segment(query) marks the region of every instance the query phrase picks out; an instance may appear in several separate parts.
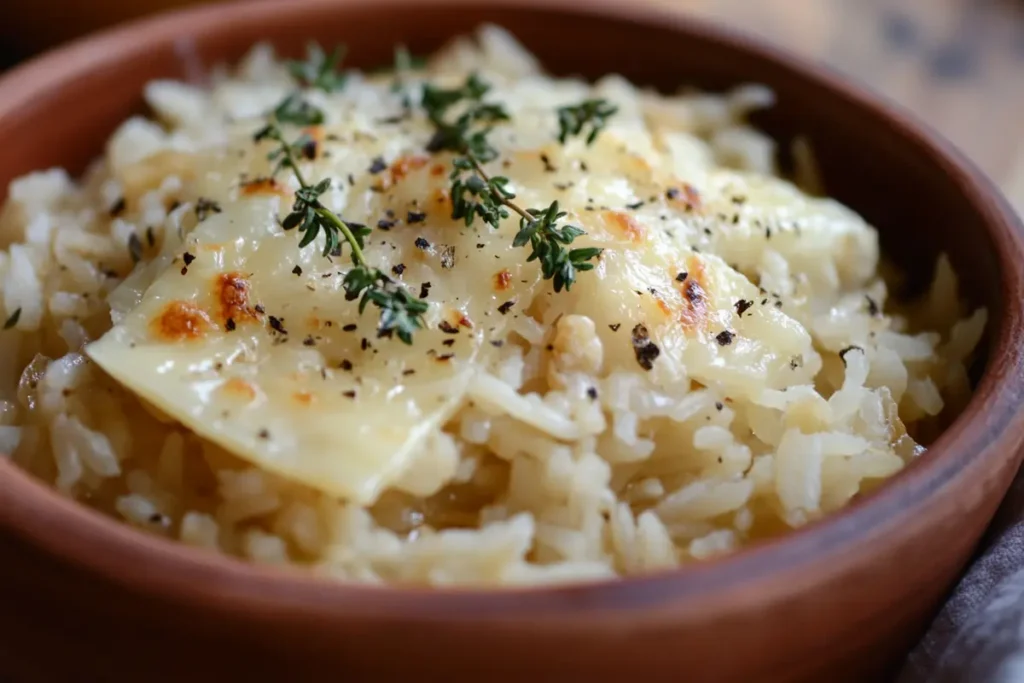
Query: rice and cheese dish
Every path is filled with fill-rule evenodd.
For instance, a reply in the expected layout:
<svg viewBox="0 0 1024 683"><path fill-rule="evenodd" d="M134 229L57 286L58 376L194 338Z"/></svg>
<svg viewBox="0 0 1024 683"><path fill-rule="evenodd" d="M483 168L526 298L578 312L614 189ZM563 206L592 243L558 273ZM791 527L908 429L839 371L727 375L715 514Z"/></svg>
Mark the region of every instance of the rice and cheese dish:
<svg viewBox="0 0 1024 683"><path fill-rule="evenodd" d="M958 303L956 275L942 258L928 299L898 314L880 274L877 232L856 213L830 199L812 196L776 173L773 142L744 122L750 110L771 105L771 92L752 85L718 96L688 92L666 97L611 75L595 83L550 77L506 32L489 25L419 64L388 73L340 70L329 89L303 85L268 46L256 46L235 70L217 69L207 87L158 80L144 90L154 118L132 118L112 134L104 154L78 182L56 168L13 181L1 217L0 287L7 324L0 336L2 411L0 451L66 495L151 533L262 563L297 565L350 581L484 586L593 579L648 572L714 556L806 523L840 508L923 455L922 444L969 399L968 367L987 315ZM523 225L513 212L496 227L453 218L453 153L436 147L437 126L419 105L425 87L452 88L472 77L490 86L483 98L508 114L485 131L495 154L484 165L525 208L557 205L579 232L571 246L586 263L560 292L516 239ZM306 181L320 186L322 207L362 233L365 262L387 276L384 287L424 303L408 344L380 326L376 304L362 308L346 292L350 247L326 245L326 229L304 246L288 217ZM282 101L297 92L323 119L281 130L304 141L291 168L256 133ZM559 141L560 108L598 99L615 110L596 132Z"/></svg>

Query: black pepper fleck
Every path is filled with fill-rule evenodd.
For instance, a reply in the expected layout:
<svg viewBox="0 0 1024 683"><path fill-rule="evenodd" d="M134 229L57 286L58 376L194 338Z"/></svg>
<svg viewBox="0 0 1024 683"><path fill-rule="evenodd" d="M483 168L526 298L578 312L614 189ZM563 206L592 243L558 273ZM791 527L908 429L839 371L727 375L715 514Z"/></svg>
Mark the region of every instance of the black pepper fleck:
<svg viewBox="0 0 1024 683"><path fill-rule="evenodd" d="M381 156L373 158L371 165L368 170L368 172L375 175L383 171L387 168L387 164Z"/></svg>
<svg viewBox="0 0 1024 683"><path fill-rule="evenodd" d="M444 246L441 252L440 259L441 267L444 269L451 269L455 264L455 246Z"/></svg>
<svg viewBox="0 0 1024 683"><path fill-rule="evenodd" d="M117 217L125 211L126 207L126 201L124 197L120 197L108 210L110 217Z"/></svg>
<svg viewBox="0 0 1024 683"><path fill-rule="evenodd" d="M225 327L228 332L236 330L236 324L233 318L228 317L225 322Z"/></svg>
<svg viewBox="0 0 1024 683"><path fill-rule="evenodd" d="M272 329L277 332L281 334L287 334L287 332L283 325L283 319L280 319L274 316L269 316L269 324Z"/></svg>
<svg viewBox="0 0 1024 683"><path fill-rule="evenodd" d="M588 387L586 392L588 397L592 400L597 400L598 396L598 390L594 387Z"/></svg>
<svg viewBox="0 0 1024 683"><path fill-rule="evenodd" d="M621 325L621 323L617 323L613 324L610 324L609 327L611 331L616 332L620 329Z"/></svg>
<svg viewBox="0 0 1024 683"><path fill-rule="evenodd" d="M422 250L429 249L431 245L426 239L422 237L417 237L414 243L416 247Z"/></svg>
<svg viewBox="0 0 1024 683"><path fill-rule="evenodd" d="M675 280L678 282L684 282L687 278L689 273L685 272L681 272L676 275Z"/></svg>
<svg viewBox="0 0 1024 683"><path fill-rule="evenodd" d="M348 390L343 392L342 391L342 395L347 398L353 399L357 396L355 390Z"/></svg>
<svg viewBox="0 0 1024 683"><path fill-rule="evenodd" d="M727 346L731 344L735 336L735 334L728 330L724 330L714 337L720 346Z"/></svg>
<svg viewBox="0 0 1024 683"><path fill-rule="evenodd" d="M426 217L426 213L420 212L409 211L407 214L406 221L409 224L414 224L419 223L424 221Z"/></svg>
<svg viewBox="0 0 1024 683"><path fill-rule="evenodd" d="M637 324L632 331L632 343L636 359L638 363L644 370L649 371L653 368L653 363L660 354L660 348L650 340L647 328L642 324Z"/></svg>
<svg viewBox="0 0 1024 683"><path fill-rule="evenodd" d="M418 298L424 299L428 296L431 286L431 282L424 282L421 287Z"/></svg>
<svg viewBox="0 0 1024 683"><path fill-rule="evenodd" d="M391 229L395 225L395 221L387 219L380 219L377 223L377 227L382 230L386 231Z"/></svg>
<svg viewBox="0 0 1024 683"><path fill-rule="evenodd" d="M400 263L392 267L392 273L397 276L401 276L404 273L406 266Z"/></svg>
<svg viewBox="0 0 1024 683"><path fill-rule="evenodd" d="M295 275L297 276L301 276L302 272L302 268L298 265L296 265L292 270L291 272Z"/></svg>
<svg viewBox="0 0 1024 683"><path fill-rule="evenodd" d="M266 429L261 429L258 433L258 437L265 440L270 438L270 434L268 430Z"/></svg>
<svg viewBox="0 0 1024 683"><path fill-rule="evenodd" d="M750 307L754 305L753 301L743 299L739 299L735 304L735 309L739 317L742 317L743 313L747 311Z"/></svg>
<svg viewBox="0 0 1024 683"><path fill-rule="evenodd" d="M199 197L197 200L195 207L195 214L198 221L203 221L212 213L221 213L222 209L218 203L207 198Z"/></svg>
<svg viewBox="0 0 1024 683"><path fill-rule="evenodd" d="M874 317L879 315L880 309L876 301L870 296L865 296L867 305L867 309L870 316Z"/></svg>
<svg viewBox="0 0 1024 683"><path fill-rule="evenodd" d="M353 364L348 359L344 359L340 361L339 366L340 369L347 372L353 370Z"/></svg>
<svg viewBox="0 0 1024 683"><path fill-rule="evenodd" d="M303 345L312 347L316 345L316 341L312 335L308 335L303 341Z"/></svg>
<svg viewBox="0 0 1024 683"><path fill-rule="evenodd" d="M128 246L129 254L133 262L137 263L141 260L143 247L141 241L136 233L132 233L128 240Z"/></svg>
<svg viewBox="0 0 1024 683"><path fill-rule="evenodd" d="M447 334L459 334L459 329L455 326L448 322L443 320L438 326L440 330Z"/></svg>
<svg viewBox="0 0 1024 683"><path fill-rule="evenodd" d="M507 314L515 304L515 300L509 300L499 306L497 310L503 315Z"/></svg>

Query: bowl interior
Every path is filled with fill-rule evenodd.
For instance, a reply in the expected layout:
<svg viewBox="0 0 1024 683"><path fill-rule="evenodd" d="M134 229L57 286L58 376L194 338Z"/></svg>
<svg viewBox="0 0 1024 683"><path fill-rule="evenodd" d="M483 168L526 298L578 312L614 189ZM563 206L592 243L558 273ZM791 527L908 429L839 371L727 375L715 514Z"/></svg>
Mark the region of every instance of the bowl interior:
<svg viewBox="0 0 1024 683"><path fill-rule="evenodd" d="M807 136L813 146L828 194L853 207L880 229L884 250L919 283L926 282L940 250L949 254L971 301L990 309L990 341L1001 337L1004 273L991 225L1006 221L998 205L985 206L972 167L940 143L936 146L900 113L868 105L856 88L728 32L707 32L683 19L637 18L629 3L595 2L577 9L567 1L547 4L541 0L483 3L455 0L425 4L410 0L359 0L346 3L342 13L335 2L308 0L295 4L247 3L245 12L233 12L228 26L213 7L168 19L143 31L129 28L109 34L105 40L70 47L0 81L0 149L0 187L27 171L61 165L76 174L101 153L103 140L128 116L142 111L141 90L153 78L177 78L200 82L215 64L237 60L255 41L269 40L284 54L300 55L306 40L348 43L351 66L370 67L391 63L393 44L404 43L415 53L429 53L454 35L469 32L486 20L510 29L553 73L594 77L618 72L636 83L670 91L687 84L714 91L747 82L765 83L777 92L777 105L757 120L786 150L795 135ZM845 535L857 529L856 520L848 516L831 527ZM881 512L869 518L878 523Z"/></svg>

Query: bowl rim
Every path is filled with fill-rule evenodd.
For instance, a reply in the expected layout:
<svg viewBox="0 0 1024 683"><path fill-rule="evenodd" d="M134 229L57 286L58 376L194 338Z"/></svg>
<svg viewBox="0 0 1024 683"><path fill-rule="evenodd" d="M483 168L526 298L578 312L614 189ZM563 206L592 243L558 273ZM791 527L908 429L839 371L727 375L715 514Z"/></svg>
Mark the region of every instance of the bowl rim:
<svg viewBox="0 0 1024 683"><path fill-rule="evenodd" d="M244 610L250 614L291 615L331 620L340 614L373 622L502 621L529 620L534 628L565 627L567 621L585 628L582 616L600 612L646 611L643 619L661 619L657 606L673 602L674 618L703 615L723 608L719 598L726 592L747 609L777 601L810 588L791 579L813 563L816 570L799 576L817 584L838 576L849 551L893 531L895 513L934 505L972 458L990 459L1009 447L1019 451L1024 415L1011 409L1024 393L1024 322L1012 297L1003 296L1002 309L989 315L1000 323L986 370L968 406L931 446L927 457L903 471L874 493L815 523L720 558L648 575L574 584L492 588L443 588L345 583L301 569L264 567L149 534L74 502L0 457L0 528L35 549L141 595L176 595L176 601L209 610ZM943 173L954 177L992 232L1001 274L1001 292L1021 291L1023 278L1013 260L1024 258L1024 227L1000 193L976 166L931 129L904 110L827 67L800 58L752 36L666 8L608 0L497 0L488 7L530 13L570 12L640 25L669 27L683 39L696 35L767 61L901 128L909 143L940 165ZM16 110L21 102L149 44L180 41L197 24L265 21L330 5L339 13L355 7L409 7L416 0L249 0L191 7L144 17L85 37L49 51L0 76L0 118ZM479 5L472 0L430 0L437 8ZM145 567L143 572L124 572L123 567ZM982 422L988 427L974 432L968 428Z"/></svg>

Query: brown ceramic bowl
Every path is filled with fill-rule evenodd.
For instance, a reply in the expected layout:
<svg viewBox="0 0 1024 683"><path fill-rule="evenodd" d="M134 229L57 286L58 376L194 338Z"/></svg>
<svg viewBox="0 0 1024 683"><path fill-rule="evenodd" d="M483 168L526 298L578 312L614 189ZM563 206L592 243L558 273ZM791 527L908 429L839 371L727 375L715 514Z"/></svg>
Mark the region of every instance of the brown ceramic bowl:
<svg viewBox="0 0 1024 683"><path fill-rule="evenodd" d="M608 676L621 680L756 681L880 680L912 645L969 557L1019 465L1024 422L1016 407L1024 391L1022 375L1022 227L998 194L970 163L914 121L829 73L734 34L621 0L578 5L577 0L501 0L487 3L452 0L298 0L209 6L136 23L51 53L0 79L0 187L19 174L53 164L80 171L120 120L139 109L141 86L153 77L200 77L207 65L236 58L255 40L266 39L296 53L307 38L348 41L354 60L364 66L387 62L396 40L421 53L487 19L511 28L553 71L597 76L615 70L641 83L668 88L689 82L713 89L746 81L764 82L776 90L780 104L759 122L782 141L799 132L812 138L829 192L857 209L881 229L884 247L922 282L940 248L949 252L973 301L987 305L992 319L974 401L922 458L874 494L820 523L727 558L660 575L596 585L497 592L416 590L351 586L248 565L150 537L73 504L0 461L0 667L17 680L290 680L573 679Z"/></svg>

